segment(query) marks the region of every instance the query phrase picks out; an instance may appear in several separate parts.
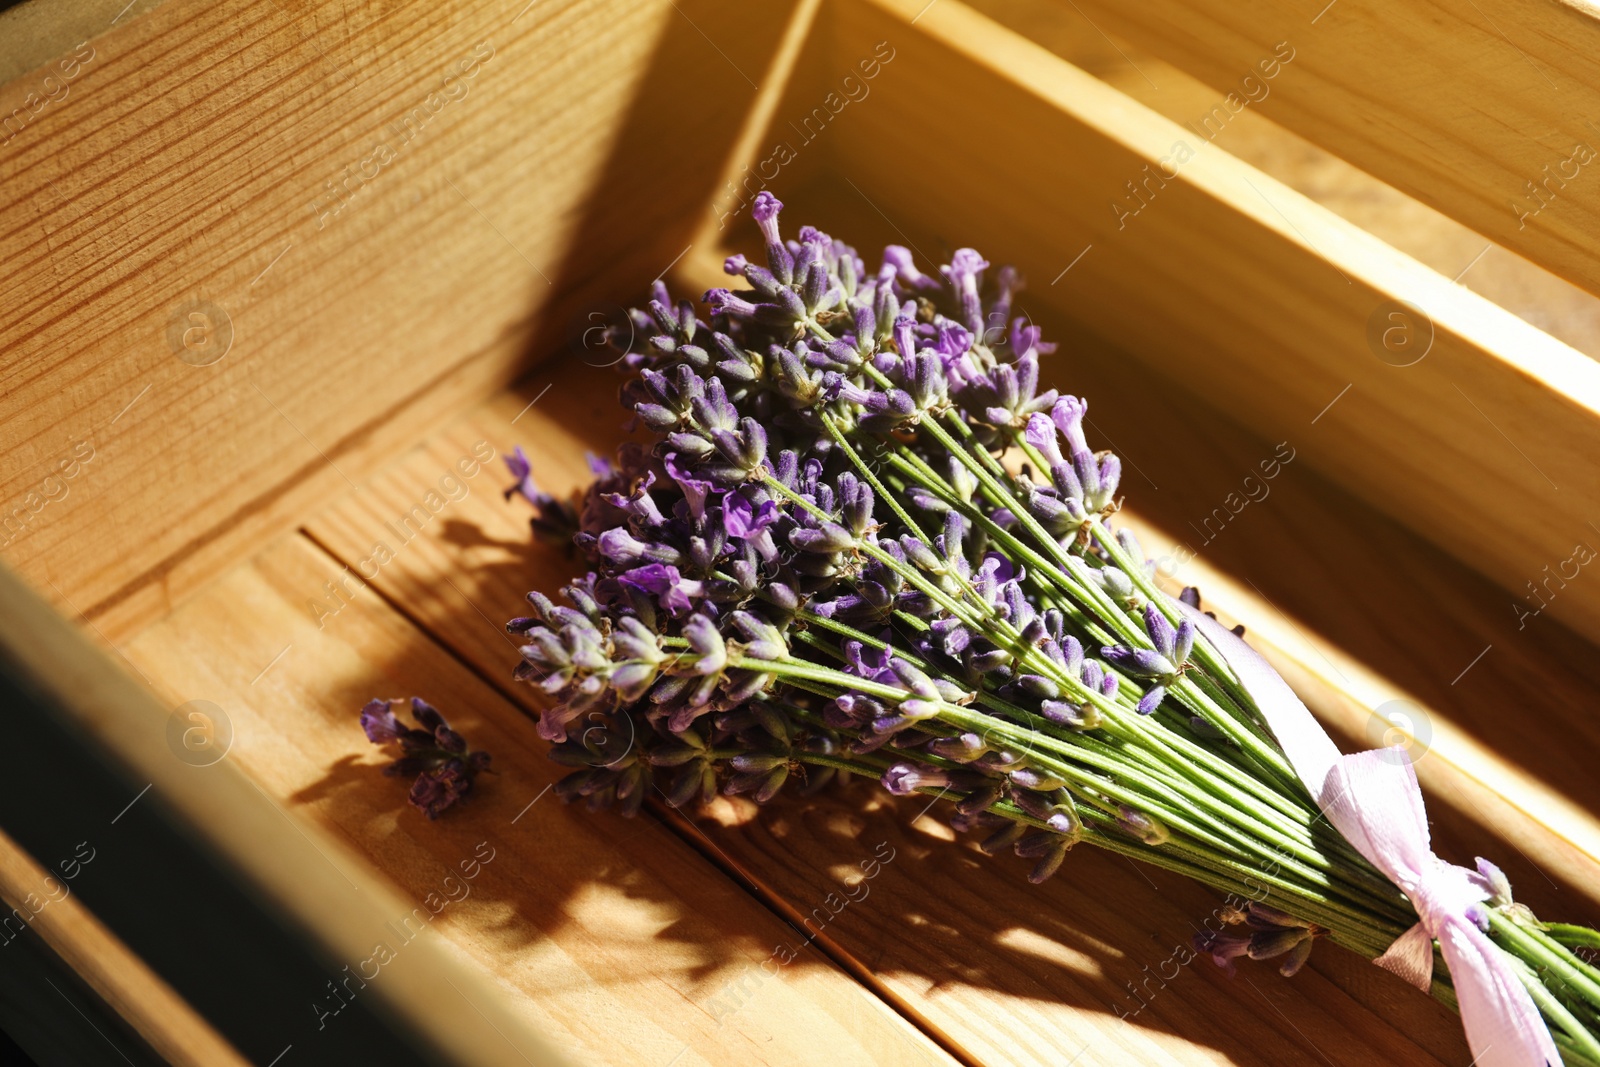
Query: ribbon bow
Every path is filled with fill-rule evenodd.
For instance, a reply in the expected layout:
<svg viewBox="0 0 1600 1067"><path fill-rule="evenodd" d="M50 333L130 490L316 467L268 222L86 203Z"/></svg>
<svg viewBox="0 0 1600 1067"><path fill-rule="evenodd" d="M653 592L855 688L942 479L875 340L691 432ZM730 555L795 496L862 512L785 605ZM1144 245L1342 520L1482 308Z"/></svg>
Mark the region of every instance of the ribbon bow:
<svg viewBox="0 0 1600 1067"><path fill-rule="evenodd" d="M1475 919L1489 895L1477 873L1441 860L1433 854L1422 794L1411 761L1394 749L1377 749L1344 756L1289 686L1257 652L1212 618L1178 601L1179 608L1204 632L1251 696L1294 769L1335 829L1408 897L1420 919L1374 962L1427 992L1431 985L1435 939L1450 970L1468 1043L1479 1067L1545 1067L1562 1063L1546 1024L1507 955L1492 942Z"/></svg>

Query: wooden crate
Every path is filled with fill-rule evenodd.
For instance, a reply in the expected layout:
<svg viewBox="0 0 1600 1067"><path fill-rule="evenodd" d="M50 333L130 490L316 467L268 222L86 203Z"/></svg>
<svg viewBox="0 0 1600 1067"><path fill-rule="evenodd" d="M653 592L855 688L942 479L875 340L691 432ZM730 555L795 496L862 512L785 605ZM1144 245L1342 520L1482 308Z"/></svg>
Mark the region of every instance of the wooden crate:
<svg viewBox="0 0 1600 1067"><path fill-rule="evenodd" d="M1346 748L1380 737L1401 700L1431 747L1419 764L1442 856L1494 856L1536 912L1593 925L1600 892L1593 702L1600 691L1600 578L1561 576L1579 546L1600 545L1600 377L1594 365L1592 191L1574 177L1521 227L1498 204L1572 152L1594 19L1576 7L1497 0L1400 15L1354 0L1294 17L1270 5L843 0L463 3L171 0L28 36L0 107L10 118L0 150L0 479L4 662L150 797L341 976L487 846L495 859L354 999L448 1062L789 1063L1466 1063L1456 1018L1364 961L1324 951L1293 982L1162 965L1214 903L1203 888L1085 849L1045 888L1027 886L1017 862L983 860L932 812L869 790L755 808L724 800L692 822L654 804L634 822L561 808L499 623L568 574L569 560L528 542L525 513L501 501L500 456L523 444L550 490L572 489L619 436L614 374L588 345L594 326L660 276L685 294L716 284L727 250L752 246L744 199L765 183L806 219L859 245L906 242L927 262L969 243L1030 278L1021 306L1063 343L1048 373L1093 401L1094 432L1126 456L1132 526L1225 615L1243 620ZM325 989L305 989L301 1017L228 1022L116 928L85 890L32 925L153 1050L178 1063L346 1056ZM428 695L497 760L481 799L435 824L415 819L354 724L368 697ZM16 906L58 858L24 846L23 813L0 819L0 893ZM1521 295L1497 302L1452 277L1447 249L1477 246L1474 230L1571 281L1573 290L1527 263L1464 264ZM226 759L200 768L168 742L173 713L196 700L232 732ZM835 913L843 880L876 857L869 896ZM1273 456L1286 461L1261 500L1242 481ZM1543 99L1527 68L1558 78L1567 95ZM1573 322L1530 324L1554 300Z"/></svg>

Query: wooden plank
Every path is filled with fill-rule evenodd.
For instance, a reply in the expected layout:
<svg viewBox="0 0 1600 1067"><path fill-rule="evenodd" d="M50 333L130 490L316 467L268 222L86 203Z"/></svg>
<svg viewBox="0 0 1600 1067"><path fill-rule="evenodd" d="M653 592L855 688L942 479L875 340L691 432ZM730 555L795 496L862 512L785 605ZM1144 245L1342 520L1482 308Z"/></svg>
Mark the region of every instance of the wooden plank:
<svg viewBox="0 0 1600 1067"><path fill-rule="evenodd" d="M0 641L12 669L70 717L73 726L91 736L133 773L150 782L146 790L186 817L195 832L225 865L233 867L335 959L369 960L375 944L395 937L383 918L406 914L411 906L385 882L372 876L339 841L289 815L225 759L206 766L204 774L168 746L171 710L27 588L19 578L0 565ZM558 1065L564 1061L504 1003L500 991L431 938L417 937L383 969L384 980L371 989L451 1062L494 1065ZM460 1023L466 1011L475 1011L499 1037ZM78 941L78 951L92 951L93 939ZM157 1024L144 1019L134 1024L141 1028Z"/></svg>
<svg viewBox="0 0 1600 1067"><path fill-rule="evenodd" d="M400 921L419 906L438 913L431 923L436 949L504 999L523 1033L538 1033L577 1062L642 1064L795 1063L822 1054L840 1062L951 1063L947 1055L814 951L762 970L780 942L796 940L793 931L665 828L648 818L633 823L565 808L547 792L564 771L545 759L533 722L371 591L352 592L335 615L320 617L305 606L341 575L337 563L305 539L292 534L218 580L168 619L144 630L126 650L170 703L209 699L230 718L235 740L227 759L283 807L323 829L397 890L404 904L377 908L378 920ZM381 776L381 760L356 723L360 707L375 696L421 695L436 702L470 743L492 752L494 769L470 804L432 823L405 804L406 783ZM445 883L463 861L484 858L484 842L491 852L462 896ZM385 571L422 554L405 545ZM480 475L468 500L483 498L488 476ZM428 535L452 528L442 512ZM457 903L434 907L445 892Z"/></svg>
<svg viewBox="0 0 1600 1067"><path fill-rule="evenodd" d="M1165 960L1209 906L1207 892L1086 849L1073 856L1068 873L1040 890L1026 885L1015 862L975 860L970 844L954 845L939 819L869 787L842 795L786 800L766 809L720 800L701 822L719 850L799 919L828 891L828 876L884 840L899 856L864 908L843 911L820 937L907 1012L979 1063L1064 1062L1089 1047L1095 1062L1320 1062L1355 1063L1375 1055L1391 1062L1455 1062L1462 1049L1456 1021L1363 962L1332 951L1315 960L1318 977L1286 984L1259 974L1233 982L1194 966L1129 1027L1117 1015L1139 1007L1124 985ZM1415 669L1462 654L1473 630L1495 630L1498 604L1488 583L1298 465L1277 489L1287 502L1259 508L1229 533L1235 552L1206 548L1201 559L1231 566L1243 555L1248 583L1206 572L1215 603L1291 646L1307 626L1325 635L1276 658L1318 712L1356 748L1371 714L1357 686L1320 663L1327 654L1349 672L1352 654L1369 657L1370 673L1356 680L1422 701L1434 725L1434 749L1421 761L1440 853L1465 860L1476 851L1502 860L1527 902L1548 914L1590 914L1600 899L1594 818L1570 827L1584 847L1540 824L1548 808L1525 809L1499 795L1495 786L1551 772L1544 797L1581 813L1600 799L1585 770L1596 749L1594 731L1576 712L1600 692L1593 651L1569 634L1555 634L1555 644L1511 642L1477 665L1460 704L1437 699L1449 681ZM500 620L521 612L524 589L552 590L575 566L554 549L529 546L521 503L510 506L476 485L379 570L371 582L487 677L508 678L518 654L499 631ZM345 561L356 561L479 440L502 452L520 441L534 456L540 486L561 493L588 479L580 454L615 442L614 377L602 368L567 367L493 403L437 436L309 523L308 532ZM1141 388L1141 415L1095 415L1108 434L1142 442L1131 458L1158 480L1154 515L1194 512L1259 459L1260 440L1199 409L1179 391L1149 386L1121 353L1076 336L1077 374L1100 412L1117 406L1109 399ZM1464 770L1451 761L1530 673L1547 681L1552 695L1536 738L1496 740L1497 761ZM1451 590L1449 631L1435 636L1417 622L1436 610L1436 593ZM1272 609L1304 577L1307 585L1291 603L1302 622L1280 623ZM1399 1011L1418 1026L1409 1040L1388 1029ZM1371 620L1381 606L1382 624L1352 636L1350 620ZM1349 590L1320 618L1315 610L1332 588ZM1563 738L1571 760L1549 754L1551 736ZM1129 493L1137 501L1148 496L1130 466ZM1160 527L1139 523L1153 547ZM1344 1027L1358 1035L1349 1044L1332 1036ZM531 709L531 692L512 690Z"/></svg>
<svg viewBox="0 0 1600 1067"><path fill-rule="evenodd" d="M1600 298L1486 237L1264 116L1259 109L1247 105L1210 140L1213 145L1251 164L1434 270L1453 279L1592 358L1600 358ZM1087 71L1180 125L1208 114L1224 95L1182 70L1124 40L1112 42L1078 11L1056 0L962 0L970 6Z"/></svg>
<svg viewBox="0 0 1600 1067"><path fill-rule="evenodd" d="M1517 594L1546 567L1568 560L1600 508L1600 472L1586 458L1600 448L1600 366L1230 156L1209 149L1196 152L1121 229L1107 203L1131 181L1176 155L1183 129L953 0L930 7L908 34L917 3L884 0L836 8L836 61L842 64L878 40L894 38L900 54L867 105L842 112L825 141L841 180L794 202L808 218L826 218L864 200L891 220L894 233L935 255L978 239L992 260L1016 263L1034 283L1040 305L1054 306L1274 439L1303 438L1313 419L1334 432L1307 441L1306 460ZM1007 170L1005 196L994 195L989 168L967 166L960 154L938 153L912 172L901 161L951 129L984 131L994 145L1020 145L1028 164ZM1397 299L1419 306L1431 320L1432 343L1421 362L1403 368L1378 357L1367 333L1381 338ZM1592 636L1600 633L1600 584L1571 582L1546 611Z"/></svg>
<svg viewBox="0 0 1600 1067"><path fill-rule="evenodd" d="M172 0L0 89L0 115L25 106L0 155L0 541L4 558L64 611L82 612L113 637L148 621L409 438L410 432L500 385L540 355L578 337L613 268L658 272L680 253L713 194L699 151L718 159L786 26L790 3L723 20L707 0L501 3L206 3ZM62 77L67 62L74 73L66 95L36 110L26 102L47 76Z"/></svg>
<svg viewBox="0 0 1600 1067"><path fill-rule="evenodd" d="M1600 24L1591 5L1557 0L1431 0L1399 9L1373 0L1270 2L1163 2L1135 5L1089 0L1074 4L1077 16L1193 74L1215 90L1215 98L1189 118L1199 126L1220 107L1211 127L1222 128L1236 111L1252 108L1494 240L1595 292L1600 292L1600 255L1592 236L1600 222L1600 185L1588 171L1600 143L1593 116L1600 111L1600 83L1592 60L1600 46ZM1282 43L1293 59L1268 81L1259 65Z"/></svg>
<svg viewBox="0 0 1600 1067"><path fill-rule="evenodd" d="M244 1067L248 1063L215 1030L117 938L73 894L59 872L48 871L0 831L0 892L12 914L31 915L29 926L117 1013L126 1019L163 1059L180 1067L215 1065L222 1067ZM15 929L7 929L7 938L16 936Z"/></svg>

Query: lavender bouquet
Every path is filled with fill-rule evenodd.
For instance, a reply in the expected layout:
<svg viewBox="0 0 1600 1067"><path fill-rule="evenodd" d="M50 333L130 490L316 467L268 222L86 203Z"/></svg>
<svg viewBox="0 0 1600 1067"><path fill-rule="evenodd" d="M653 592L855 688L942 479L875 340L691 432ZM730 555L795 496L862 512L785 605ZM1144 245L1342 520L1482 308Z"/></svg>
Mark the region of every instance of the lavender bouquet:
<svg viewBox="0 0 1600 1067"><path fill-rule="evenodd" d="M1333 828L1327 794L1308 782L1268 718L1261 670L1239 640L1199 613L1195 589L1169 598L1129 531L1113 529L1121 463L1085 438L1085 401L1040 388L1040 357L1054 348L1012 311L1019 280L964 248L934 274L920 272L907 249L891 245L874 275L852 248L808 226L785 242L776 199L763 192L752 207L766 244L764 267L736 254L725 269L749 288L710 290L705 318L656 283L648 309L635 311L621 399L654 444L627 443L575 506L539 492L520 453L512 465L541 535L571 538L590 569L561 591L567 606L530 592L533 614L507 624L525 642L517 674L549 697L538 724L554 759L575 769L558 786L562 796L633 814L653 792L677 807L723 792L771 802L786 788L812 792L848 775L876 778L893 794L921 793L953 803L953 825L1032 861L1031 880L1049 879L1075 844L1091 844L1188 876L1229 895L1222 927L1198 935L1196 947L1230 968L1238 958L1273 959L1291 976L1324 939L1392 967L1402 944L1422 953L1406 977L1461 1010L1481 1064L1600 1064L1600 973L1584 956L1600 944L1595 930L1536 921L1488 861L1469 872L1424 855L1413 878L1374 862L1370 827ZM1451 973L1434 968L1435 936Z"/></svg>

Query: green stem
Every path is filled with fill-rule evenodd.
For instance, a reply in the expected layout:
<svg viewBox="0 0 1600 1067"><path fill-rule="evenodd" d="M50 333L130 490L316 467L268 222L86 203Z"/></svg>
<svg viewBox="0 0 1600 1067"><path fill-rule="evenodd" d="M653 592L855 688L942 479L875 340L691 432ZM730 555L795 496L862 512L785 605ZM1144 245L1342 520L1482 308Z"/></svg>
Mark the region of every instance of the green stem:
<svg viewBox="0 0 1600 1067"><path fill-rule="evenodd" d="M1546 1020L1558 1026L1577 1053L1592 1060L1600 1060L1600 1044L1590 1032L1539 979L1529 967L1517 967L1518 976Z"/></svg>
<svg viewBox="0 0 1600 1067"><path fill-rule="evenodd" d="M1200 812L1204 799L1198 791L1186 790L1184 797L1194 806L1182 809L1161 799L1168 792L1147 776L1146 769L1117 758L1103 746L1082 747L1071 753L1041 752L1038 736L999 719L940 701L937 719L959 729L1000 736L1032 753L1032 762L1041 770L1054 774L1091 798L1098 794L1147 814L1194 841L1193 847L1174 838L1168 845L1176 851L1192 851L1203 864L1225 872L1241 865L1228 859L1230 852L1254 853L1258 859L1288 871L1292 878L1272 874L1269 879L1284 890L1302 892L1319 904L1368 929L1387 932L1390 939L1402 929L1386 916L1395 910L1395 902L1373 895L1372 888L1360 885L1350 872L1314 853L1280 840L1277 846L1216 820L1214 812ZM912 695L904 690L802 660L773 661L731 656L729 666L859 692L896 704ZM1245 867L1254 877L1268 877L1263 870Z"/></svg>
<svg viewBox="0 0 1600 1067"><path fill-rule="evenodd" d="M1544 983L1546 989L1563 1002L1581 1010L1586 1006L1591 1016L1600 1006L1600 986L1568 957L1566 950L1556 942L1539 937L1534 930L1525 927L1498 909L1490 908L1488 912L1491 932L1495 939L1536 970L1542 981L1545 974L1554 975L1558 984L1553 987L1548 982Z"/></svg>
<svg viewBox="0 0 1600 1067"><path fill-rule="evenodd" d="M1600 950L1600 931L1572 924L1558 923L1545 923L1544 932L1553 939L1570 949L1576 947Z"/></svg>
<svg viewBox="0 0 1600 1067"><path fill-rule="evenodd" d="M933 476L933 472L916 454L902 448L890 459L905 472L984 529L1021 561L1030 565L1037 574L1061 574L1027 546ZM1250 775L1235 771L1231 766L1221 774L1235 787L1246 790L1278 811L1297 817L1305 824L1315 823L1315 817L1307 819L1305 807ZM1214 703L1204 691L1185 677L1174 688L1175 694L1196 710L1209 712L1205 718L1226 727L1239 718ZM1067 590L1069 594L1094 600L1093 607L1102 619L1122 621L1126 618L1093 582L1081 579ZM1339 838L1337 849L1346 860L1355 858L1367 883L1386 883ZM1132 627L1125 627L1122 636L1133 643L1148 646L1149 640L1141 629L1134 638ZM1265 746L1270 744L1251 722L1244 721L1241 728L1251 732L1254 744ZM1080 559L1068 554L1059 558L1076 575L1084 565ZM1008 497L1004 502L1014 511L1019 505ZM1193 758L1193 749L1185 754Z"/></svg>
<svg viewBox="0 0 1600 1067"><path fill-rule="evenodd" d="M1111 818L1087 812L1082 840L1125 856L1183 876L1244 900L1274 901L1274 905L1329 929L1329 940L1373 958L1395 937L1393 931L1372 927L1364 917L1321 900L1291 882L1265 870L1236 865L1213 852L1182 846L1153 847L1128 839ZM884 768L840 757L798 752L795 759L871 777L880 776ZM992 806L987 810L1035 828L1049 830L1047 824L1005 801ZM947 790L923 789L923 795L941 796L953 802L962 797ZM1097 828L1096 821L1104 823L1106 828Z"/></svg>
<svg viewBox="0 0 1600 1067"><path fill-rule="evenodd" d="M1074 569L1074 560L1025 508L1020 505L997 479L946 433L935 421L925 420L920 424L940 444L965 465L979 482L1000 499L1011 501L1014 516L1031 537L1063 568ZM1215 723L1249 758L1271 774L1287 782L1298 781L1283 755L1251 730L1240 730L1234 717L1223 715ZM1108 552L1139 589L1165 612L1172 610L1163 605L1164 596L1150 583L1141 566L1129 561L1114 536L1100 536L1101 543L1109 545ZM1146 636L1140 643L1148 648L1149 640Z"/></svg>

